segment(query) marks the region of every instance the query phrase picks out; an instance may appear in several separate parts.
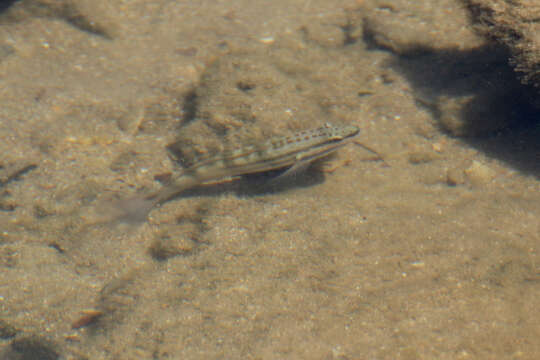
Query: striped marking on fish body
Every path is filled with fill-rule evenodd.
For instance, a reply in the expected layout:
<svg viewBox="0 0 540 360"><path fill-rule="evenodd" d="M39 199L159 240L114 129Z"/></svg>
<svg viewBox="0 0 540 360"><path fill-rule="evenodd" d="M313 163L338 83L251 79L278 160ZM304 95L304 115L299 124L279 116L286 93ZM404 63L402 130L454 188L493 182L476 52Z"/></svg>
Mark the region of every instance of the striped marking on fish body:
<svg viewBox="0 0 540 360"><path fill-rule="evenodd" d="M145 219L152 208L172 198L183 191L210 181L218 181L225 178L267 171L283 169L303 168L314 160L324 157L350 142L361 131L355 126L335 126L327 124L316 129L304 131L288 136L272 139L259 145L245 146L235 150L202 160L184 170L177 178L160 190L152 194L119 202L117 207L124 213L116 218L120 220L139 222Z"/></svg>
<svg viewBox="0 0 540 360"><path fill-rule="evenodd" d="M268 171L294 165L297 161L312 161L331 153L347 143L359 133L359 129L354 126L346 126L342 127L326 124L325 126L284 137L274 138L258 146L254 145L246 146L230 152L226 152L219 155L199 162L185 169L181 176L190 176L198 179L202 182L214 180L218 178L236 176L258 172Z"/></svg>

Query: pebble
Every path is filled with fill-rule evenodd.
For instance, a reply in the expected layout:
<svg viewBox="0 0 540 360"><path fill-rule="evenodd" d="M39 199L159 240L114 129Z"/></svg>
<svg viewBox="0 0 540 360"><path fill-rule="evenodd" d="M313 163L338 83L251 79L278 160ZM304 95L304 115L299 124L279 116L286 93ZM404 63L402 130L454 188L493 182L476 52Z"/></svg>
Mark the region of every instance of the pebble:
<svg viewBox="0 0 540 360"><path fill-rule="evenodd" d="M474 160L469 168L465 169L465 174L470 183L477 186L484 185L490 183L494 179L495 175L495 171L488 166L478 161Z"/></svg>

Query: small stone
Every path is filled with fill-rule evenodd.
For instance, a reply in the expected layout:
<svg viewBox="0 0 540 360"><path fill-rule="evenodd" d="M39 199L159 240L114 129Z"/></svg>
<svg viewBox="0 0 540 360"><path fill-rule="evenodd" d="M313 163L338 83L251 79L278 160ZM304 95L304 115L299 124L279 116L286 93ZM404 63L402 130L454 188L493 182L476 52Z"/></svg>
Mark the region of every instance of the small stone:
<svg viewBox="0 0 540 360"><path fill-rule="evenodd" d="M438 143L433 143L432 145L432 149L438 153L442 153L443 151L443 145L444 144L436 142Z"/></svg>
<svg viewBox="0 0 540 360"><path fill-rule="evenodd" d="M464 184L465 182L465 175L462 169L457 168L447 169L447 185L451 186L455 186Z"/></svg>
<svg viewBox="0 0 540 360"><path fill-rule="evenodd" d="M81 312L81 316L76 320L72 323L72 329L77 329L88 326L92 324L95 324L98 320L103 314L103 312L99 310L91 309L86 309Z"/></svg>
<svg viewBox="0 0 540 360"><path fill-rule="evenodd" d="M136 162L138 154L134 151L128 151L119 154L112 162L110 165L110 170L117 172L124 172L130 168L136 167Z"/></svg>
<svg viewBox="0 0 540 360"><path fill-rule="evenodd" d="M262 37L258 40L262 43L265 44L273 44L275 42L275 38L271 36L266 36L268 37Z"/></svg>
<svg viewBox="0 0 540 360"><path fill-rule="evenodd" d="M478 161L474 160L469 168L465 169L465 174L470 182L474 185L482 185L490 183L495 177L495 173L493 169L482 163Z"/></svg>
<svg viewBox="0 0 540 360"><path fill-rule="evenodd" d="M148 250L153 259L160 261L164 261L177 256L185 256L190 254L196 246L195 242L185 236L178 236L178 234L171 235L167 234L162 234L153 241Z"/></svg>
<svg viewBox="0 0 540 360"><path fill-rule="evenodd" d="M416 165L419 164L428 163L438 158L437 154L433 153L434 152L422 151L415 151L410 153L409 154L409 162Z"/></svg>

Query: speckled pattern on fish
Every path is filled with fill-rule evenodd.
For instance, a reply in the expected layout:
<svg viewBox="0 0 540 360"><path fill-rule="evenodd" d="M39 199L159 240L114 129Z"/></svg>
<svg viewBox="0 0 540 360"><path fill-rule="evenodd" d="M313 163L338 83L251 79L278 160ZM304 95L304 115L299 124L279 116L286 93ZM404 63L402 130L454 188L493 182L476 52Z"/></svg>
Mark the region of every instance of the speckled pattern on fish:
<svg viewBox="0 0 540 360"><path fill-rule="evenodd" d="M145 219L148 213L153 207L166 201L183 191L206 182L220 180L225 178L281 169L292 172L306 167L315 160L326 156L348 143L359 134L360 128L351 125L343 126L335 126L328 123L315 129L303 131L287 136L274 138L259 145L244 146L235 150L204 159L187 168L175 179L158 192L142 197L127 200L118 205L126 212L122 218L140 220Z"/></svg>

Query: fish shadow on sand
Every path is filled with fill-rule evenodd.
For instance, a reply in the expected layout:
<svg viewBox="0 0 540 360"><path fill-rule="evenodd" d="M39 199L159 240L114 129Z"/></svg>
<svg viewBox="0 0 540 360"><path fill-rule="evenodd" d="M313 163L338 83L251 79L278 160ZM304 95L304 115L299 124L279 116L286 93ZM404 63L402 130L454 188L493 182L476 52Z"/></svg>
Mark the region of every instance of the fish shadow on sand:
<svg viewBox="0 0 540 360"><path fill-rule="evenodd" d="M282 169L240 176L229 181L201 185L185 191L172 198L167 201L176 201L182 198L209 196L218 196L227 193L234 193L236 196L249 198L285 192L293 190L297 188L304 188L314 186L323 183L325 179L325 173L319 169L318 164L314 164L304 171L283 175L288 169Z"/></svg>

